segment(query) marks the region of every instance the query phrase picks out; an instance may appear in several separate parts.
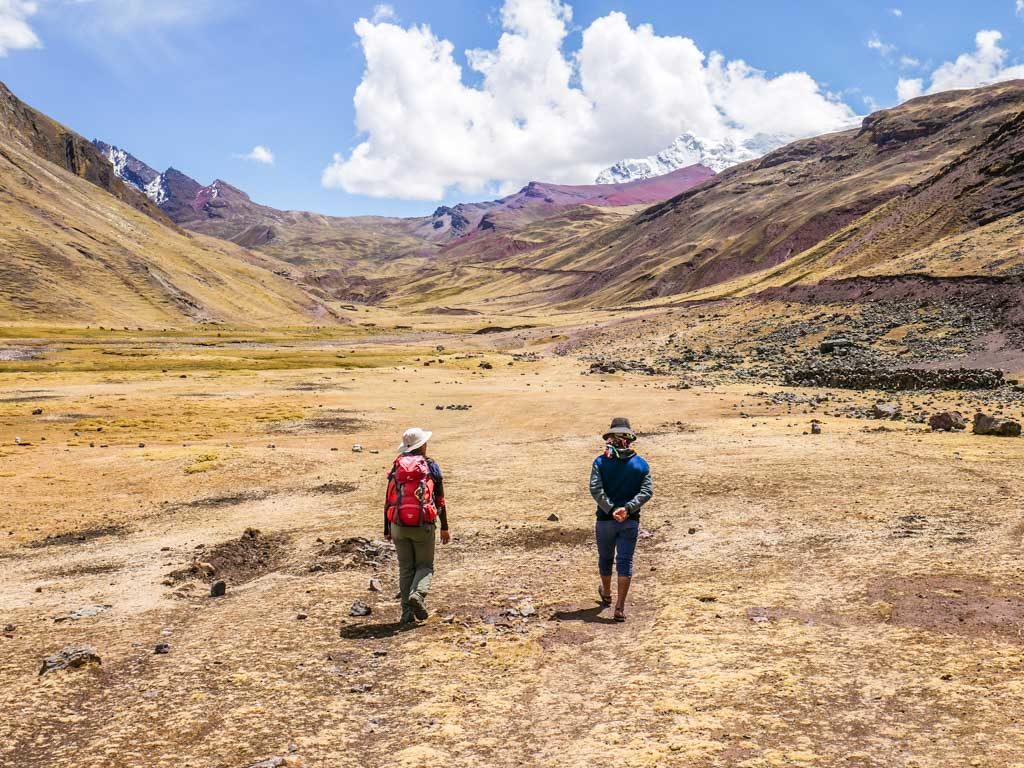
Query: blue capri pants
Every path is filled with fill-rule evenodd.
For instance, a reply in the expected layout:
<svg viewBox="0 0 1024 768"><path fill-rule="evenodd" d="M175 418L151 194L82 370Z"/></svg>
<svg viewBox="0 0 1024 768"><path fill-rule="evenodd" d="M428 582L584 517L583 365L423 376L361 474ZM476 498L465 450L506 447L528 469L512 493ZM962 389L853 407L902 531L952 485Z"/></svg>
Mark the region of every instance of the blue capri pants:
<svg viewBox="0 0 1024 768"><path fill-rule="evenodd" d="M613 572L613 561L619 577L631 577L634 554L639 534L639 520L628 518L621 523L614 520L597 520L595 529L599 560L599 572L601 576L611 576Z"/></svg>

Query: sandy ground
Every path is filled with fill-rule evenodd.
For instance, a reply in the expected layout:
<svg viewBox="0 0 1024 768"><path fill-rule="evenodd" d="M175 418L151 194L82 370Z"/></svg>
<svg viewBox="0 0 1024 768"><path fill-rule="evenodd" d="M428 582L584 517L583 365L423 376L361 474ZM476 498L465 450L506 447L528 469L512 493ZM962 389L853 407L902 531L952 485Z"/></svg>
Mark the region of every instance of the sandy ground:
<svg viewBox="0 0 1024 768"><path fill-rule="evenodd" d="M21 768L242 768L275 755L308 768L356 766L1024 766L1024 576L1019 483L1024 441L929 433L919 426L895 422L886 433L863 421L823 417L823 435L807 435L812 414L750 398L753 385L673 390L656 377L583 376L584 363L547 354L532 363L479 347L494 368L482 370L465 343L447 341L443 355L429 347L382 349L371 367L335 368L325 363L335 352L260 370L179 367L0 373L0 623L0 707L0 765ZM380 537L383 480L402 430L412 424L435 430L432 454L444 468L454 542L439 550L431 619L411 631L398 631L394 563L362 564L327 552L336 539ZM603 427L620 414L645 433L638 447L653 465L656 495L645 515L627 624L615 625L596 603L593 508L584 485ZM212 599L206 581L167 578L249 528L260 529L260 556L226 571L227 595ZM71 644L92 644L103 665L39 675L43 657ZM348 616L356 599L374 608L369 618ZM110 606L91 616L64 618L87 606ZM367 589L375 575L384 591Z"/></svg>

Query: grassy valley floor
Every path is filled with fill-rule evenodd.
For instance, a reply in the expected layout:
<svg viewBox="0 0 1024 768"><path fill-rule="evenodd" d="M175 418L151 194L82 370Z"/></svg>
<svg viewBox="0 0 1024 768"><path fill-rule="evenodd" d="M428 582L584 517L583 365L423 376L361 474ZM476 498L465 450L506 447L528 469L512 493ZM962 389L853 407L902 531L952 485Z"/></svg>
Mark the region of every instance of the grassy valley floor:
<svg viewBox="0 0 1024 768"><path fill-rule="evenodd" d="M1019 488L1024 441L938 433L908 422L873 423L819 413L813 405L770 400L777 387L747 383L675 389L672 376L588 375L589 363L552 353L557 328L506 335L363 330L337 337L269 332L257 338L17 331L0 369L0 764L23 768L242 768L275 756L308 768L360 766L915 766L1024 766L1024 573ZM430 620L415 629L399 631L395 564L380 539L384 479L403 429L416 424L435 431L432 453L445 471L454 543L439 549ZM643 434L637 447L653 466L656 496L646 511L627 623L618 626L598 607L588 471L609 418L626 414ZM93 646L103 664L38 675L44 656L79 643ZM228 594L209 597L210 576L192 562L216 562ZM961 401L938 392L927 400L934 411ZM847 393L850 402L870 407L876 393ZM348 615L357 599L373 608L368 618ZM811 418L822 421L822 435L809 435Z"/></svg>

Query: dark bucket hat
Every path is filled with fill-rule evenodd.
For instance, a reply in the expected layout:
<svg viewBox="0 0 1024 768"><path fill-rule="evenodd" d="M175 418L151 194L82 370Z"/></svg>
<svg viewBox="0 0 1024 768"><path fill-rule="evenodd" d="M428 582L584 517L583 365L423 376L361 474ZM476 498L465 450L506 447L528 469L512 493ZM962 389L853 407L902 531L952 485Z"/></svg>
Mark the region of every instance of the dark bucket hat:
<svg viewBox="0 0 1024 768"><path fill-rule="evenodd" d="M609 429L604 433L603 438L606 439L614 435L627 435L635 438L635 434L630 425L629 419L622 417L617 417L612 419Z"/></svg>

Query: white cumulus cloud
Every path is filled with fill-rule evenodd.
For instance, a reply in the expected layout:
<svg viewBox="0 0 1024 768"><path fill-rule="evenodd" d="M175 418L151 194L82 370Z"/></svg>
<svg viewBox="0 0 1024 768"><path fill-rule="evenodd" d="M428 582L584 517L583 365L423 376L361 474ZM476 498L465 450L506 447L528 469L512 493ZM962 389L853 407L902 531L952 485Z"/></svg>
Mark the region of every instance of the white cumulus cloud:
<svg viewBox="0 0 1024 768"><path fill-rule="evenodd" d="M236 155L237 158L254 162L266 165L273 165L275 161L275 157L272 151L266 147L261 145L256 145L249 153Z"/></svg>
<svg viewBox="0 0 1024 768"><path fill-rule="evenodd" d="M323 185L375 196L437 201L452 189L468 194L514 189L532 178L567 183L589 183L602 168L624 157L642 156L662 150L681 132L690 131L708 138L743 138L759 132L804 136L844 127L856 118L852 110L802 71L770 76L740 60L728 61L716 52L706 56L690 38L658 35L650 25L632 26L622 12L612 12L584 28L579 49L566 55L562 47L572 23L572 7L557 0L505 0L500 13L503 32L494 49L466 51L466 60L477 84L468 82L452 43L435 35L427 25L401 26L388 20L360 19L355 26L367 64L354 98L360 142L349 154L336 154L322 176Z"/></svg>
<svg viewBox="0 0 1024 768"><path fill-rule="evenodd" d="M930 74L930 84L926 87L924 78L901 78L897 85L897 97L902 101L921 95L956 89L962 89L1024 77L1024 65L1007 65L1008 52L1000 44L1002 33L995 30L983 30L976 33L974 51L961 54L955 61L945 62Z"/></svg>
<svg viewBox="0 0 1024 768"><path fill-rule="evenodd" d="M1024 0L1016 0L1015 8L1017 16L1024 16Z"/></svg>
<svg viewBox="0 0 1024 768"><path fill-rule="evenodd" d="M9 51L42 47L38 37L28 23L28 18L37 12L38 8L37 3L24 0L0 0L0 58L5 57Z"/></svg>

